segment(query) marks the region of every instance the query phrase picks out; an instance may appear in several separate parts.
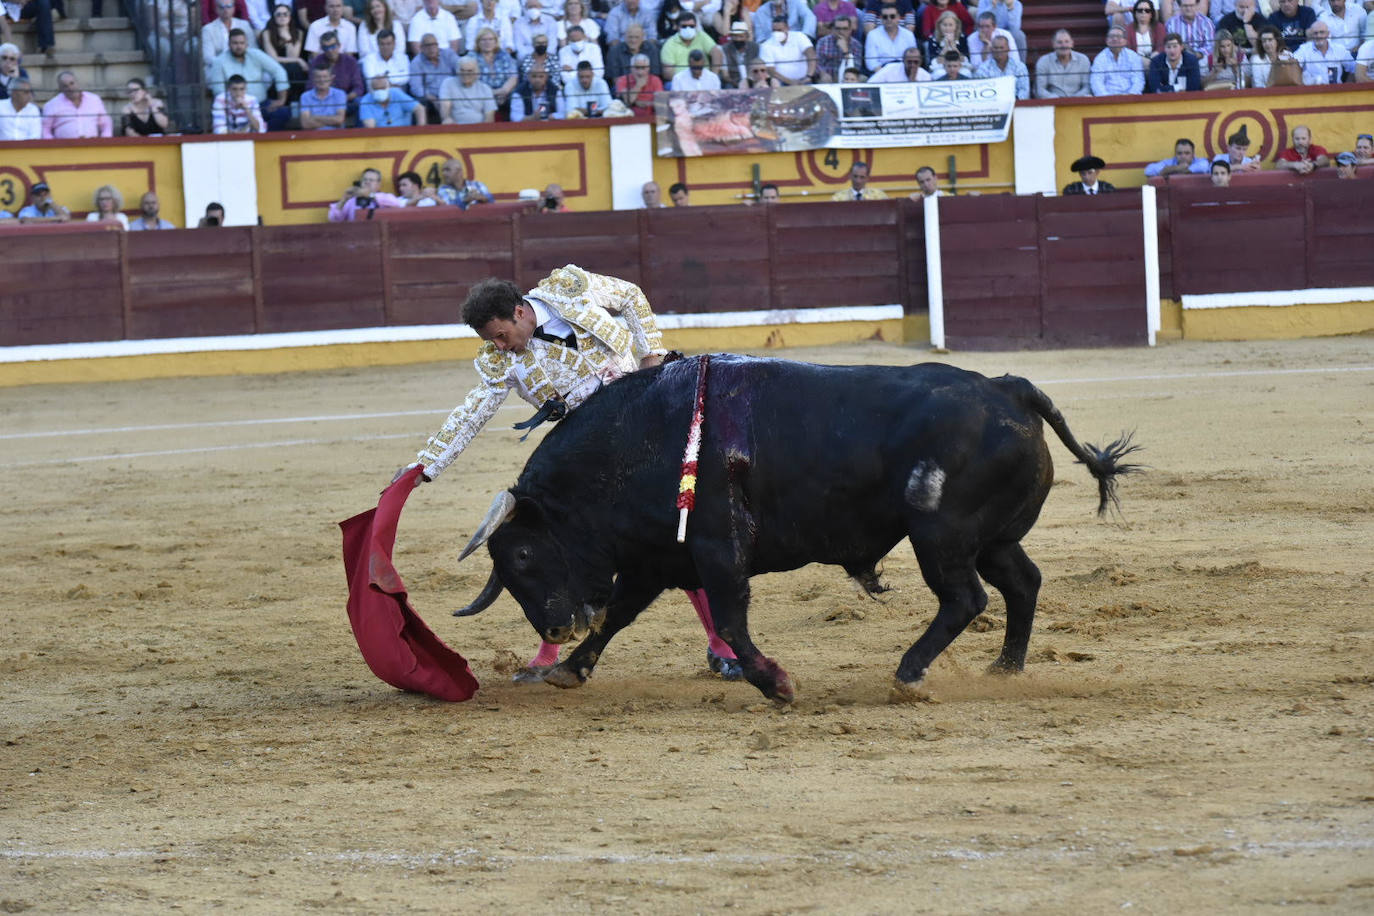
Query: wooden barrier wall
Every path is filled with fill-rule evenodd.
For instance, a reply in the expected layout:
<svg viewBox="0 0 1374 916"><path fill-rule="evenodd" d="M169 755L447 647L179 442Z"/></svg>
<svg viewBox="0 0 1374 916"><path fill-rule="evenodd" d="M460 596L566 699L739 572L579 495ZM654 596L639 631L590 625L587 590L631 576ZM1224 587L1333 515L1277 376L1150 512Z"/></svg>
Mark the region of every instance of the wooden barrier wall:
<svg viewBox="0 0 1374 916"><path fill-rule="evenodd" d="M1165 229L1161 234L1161 256L1167 243L1170 252L1168 281L1161 280L1162 295L1172 298L1193 294L1374 286L1374 181L1312 179L1286 183L1233 180L1230 188L1219 189L1197 182L1172 183L1160 197L1168 202Z"/></svg>
<svg viewBox="0 0 1374 916"><path fill-rule="evenodd" d="M1089 197L1004 196L941 200L941 232L946 342L953 348L982 348L1016 346L1090 346L1143 344L1147 341L1142 217L1139 191Z"/></svg>
<svg viewBox="0 0 1374 916"><path fill-rule="evenodd" d="M927 310L924 224L921 204L903 199L811 207L785 205L547 214L496 206L472 211L411 211L365 223L125 233L90 224L0 227L0 274L7 278L0 324L0 346L451 323L470 284L489 276L511 276L526 287L566 262L636 281L661 313L901 304L909 314ZM1124 344L1144 342L1144 290L1139 191L1089 198L998 195L940 200L946 332L950 345L963 348ZM1373 182L1306 181L1288 185L1220 190L1182 183L1160 191L1162 294L1171 298L1186 293L1374 285Z"/></svg>

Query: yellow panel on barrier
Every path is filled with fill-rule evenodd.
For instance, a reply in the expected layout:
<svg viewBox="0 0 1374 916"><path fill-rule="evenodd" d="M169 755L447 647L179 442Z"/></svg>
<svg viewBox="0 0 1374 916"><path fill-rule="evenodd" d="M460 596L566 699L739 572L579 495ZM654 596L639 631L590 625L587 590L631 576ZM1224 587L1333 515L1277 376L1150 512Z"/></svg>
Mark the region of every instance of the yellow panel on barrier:
<svg viewBox="0 0 1374 916"><path fill-rule="evenodd" d="M1210 159L1227 152L1226 138L1244 126L1250 139L1249 156L1259 156L1266 169L1271 169L1278 153L1289 145L1292 128L1301 124L1312 128L1314 143L1335 152L1353 149L1356 134L1370 131L1374 95L1369 86L1353 85L1334 87L1299 87L1244 91L1220 91L1144 97L1125 105L1118 98L1098 101L1060 100L1055 109L1055 148L1059 187L1078 179L1067 168L1077 158L1088 153L1100 157L1108 164L1101 176L1118 187L1138 187L1146 181L1143 171L1147 164L1172 156L1175 140L1186 137L1195 143L1197 156Z"/></svg>
<svg viewBox="0 0 1374 916"><path fill-rule="evenodd" d="M139 201L149 189L158 193L162 217L180 226L184 212L180 141L173 139L123 140L45 142L8 144L3 162L0 166L0 209L14 213L27 204L29 189L41 180L49 185L55 202L70 209L75 218L83 218L93 207L94 192L99 187L110 183L124 196L124 211L132 218L139 214Z"/></svg>
<svg viewBox="0 0 1374 916"><path fill-rule="evenodd" d="M329 203L338 200L365 167L382 171L384 190L391 192L394 175L415 170L429 184L438 184L440 167L449 157L463 160L468 177L484 182L498 200L514 200L523 188L543 189L551 181L563 186L568 207L574 211L611 209L612 194L608 132L603 124L586 127L570 125L538 125L472 130L449 129L304 132L260 135L255 145L259 211L267 225L325 222Z"/></svg>

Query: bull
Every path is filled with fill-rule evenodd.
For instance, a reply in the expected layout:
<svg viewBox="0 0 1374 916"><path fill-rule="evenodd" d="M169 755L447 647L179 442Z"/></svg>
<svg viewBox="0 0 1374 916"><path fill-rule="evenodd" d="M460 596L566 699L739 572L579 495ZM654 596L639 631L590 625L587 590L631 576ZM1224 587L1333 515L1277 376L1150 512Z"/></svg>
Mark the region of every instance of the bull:
<svg viewBox="0 0 1374 916"><path fill-rule="evenodd" d="M1024 668L1042 575L1020 544L1037 519L1053 481L1053 465L1042 427L1045 422L1098 482L1099 516L1117 502L1117 477L1139 469L1121 460L1136 449L1127 434L1101 449L1079 443L1048 396L1022 377L991 378L943 364L834 367L722 354L710 358L695 503L684 543L677 543L676 502L683 449L694 406L700 356L635 373L604 387L552 430L532 454L514 487L499 494L461 557L487 543L494 569L485 592L459 615L482 609L508 588L535 629L549 642L583 641L544 677L561 688L584 684L610 640L667 588L706 589L715 629L740 658L745 678L766 696L787 703L796 695L791 675L754 645L748 627L751 576L819 563L839 565L871 594L881 589L875 566L904 537L909 539L925 581L940 603L933 621L903 656L896 671L897 690L913 692L935 658L986 608L982 578L1006 599L1005 640L991 670L1016 673Z"/></svg>

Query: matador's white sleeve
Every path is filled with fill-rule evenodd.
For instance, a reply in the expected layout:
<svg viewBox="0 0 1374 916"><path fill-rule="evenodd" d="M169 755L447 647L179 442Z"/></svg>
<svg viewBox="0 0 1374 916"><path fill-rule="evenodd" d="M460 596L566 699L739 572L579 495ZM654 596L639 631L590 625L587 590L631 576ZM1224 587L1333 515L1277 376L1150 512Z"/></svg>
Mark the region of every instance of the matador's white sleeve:
<svg viewBox="0 0 1374 916"><path fill-rule="evenodd" d="M490 355L484 352L474 361L481 381L450 414L440 431L430 438L417 456L418 464L424 467L425 476L433 480L457 457L495 414L510 392L510 384L499 359L492 359Z"/></svg>
<svg viewBox="0 0 1374 916"><path fill-rule="evenodd" d="M654 312L649 307L649 301L639 287L632 283L627 283L631 294L626 296L625 307L621 309L620 316L629 331L629 338L636 360L642 360L647 356L663 356L669 351L664 348L664 335L658 328L658 321L654 321Z"/></svg>

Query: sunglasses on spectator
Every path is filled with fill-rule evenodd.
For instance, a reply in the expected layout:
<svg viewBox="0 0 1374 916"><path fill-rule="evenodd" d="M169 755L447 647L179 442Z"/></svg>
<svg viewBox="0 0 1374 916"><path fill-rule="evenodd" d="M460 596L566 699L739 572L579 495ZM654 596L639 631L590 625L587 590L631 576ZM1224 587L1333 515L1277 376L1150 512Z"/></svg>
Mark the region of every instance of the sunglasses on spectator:
<svg viewBox="0 0 1374 916"><path fill-rule="evenodd" d="M894 20L899 18L899 16L895 14L884 14L880 17L885 20L891 19Z"/></svg>
<svg viewBox="0 0 1374 916"><path fill-rule="evenodd" d="M1369 140L1374 143L1374 135L1368 134L1358 134L1356 140Z"/></svg>
<svg viewBox="0 0 1374 916"><path fill-rule="evenodd" d="M0 60L17 60L20 58L16 55L0 55Z"/></svg>
<svg viewBox="0 0 1374 916"><path fill-rule="evenodd" d="M1139 7L1135 7L1134 10L1136 12L1153 12L1153 8L1149 7L1141 6Z"/></svg>
<svg viewBox="0 0 1374 916"><path fill-rule="evenodd" d="M321 44L321 50L327 51L337 49L340 47L340 44L336 42L336 43L325 44Z"/></svg>

